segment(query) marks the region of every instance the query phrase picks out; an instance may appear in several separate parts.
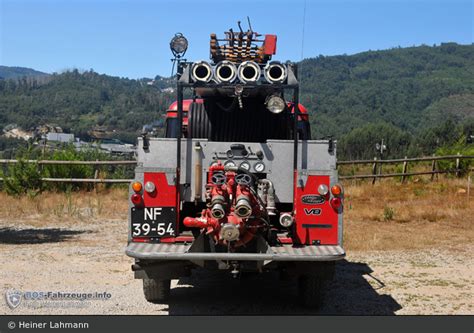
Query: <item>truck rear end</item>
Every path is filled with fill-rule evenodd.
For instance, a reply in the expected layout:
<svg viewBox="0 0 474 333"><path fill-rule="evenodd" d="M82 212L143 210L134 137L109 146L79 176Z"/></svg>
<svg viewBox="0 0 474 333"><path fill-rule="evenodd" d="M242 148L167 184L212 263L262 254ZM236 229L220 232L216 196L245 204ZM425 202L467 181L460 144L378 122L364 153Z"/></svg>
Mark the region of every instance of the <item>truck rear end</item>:
<svg viewBox="0 0 474 333"><path fill-rule="evenodd" d="M226 270L237 278L244 272L260 273L273 270L298 278L301 301L308 306L319 305L323 282L334 277L334 263L346 255L342 247L343 207L344 195L342 186L338 183L336 165L336 142L332 140L312 140L307 110L299 102L299 84L295 65L268 61L276 47L276 36L260 40L257 33L250 31L242 35L229 31L223 41L211 34L211 53L214 63L200 62L179 62L177 100L167 111L166 138L142 136L138 142L138 163L135 173L135 180L130 186L129 233L126 253L136 261L132 267L136 278L143 279L145 298L152 302L165 302L170 294L170 280L190 275L195 268ZM245 53L242 47L230 52L228 45L238 40L249 47ZM189 90L193 98L184 100L184 90ZM223 48L219 41L228 43ZM261 46L251 46L261 41Z"/></svg>

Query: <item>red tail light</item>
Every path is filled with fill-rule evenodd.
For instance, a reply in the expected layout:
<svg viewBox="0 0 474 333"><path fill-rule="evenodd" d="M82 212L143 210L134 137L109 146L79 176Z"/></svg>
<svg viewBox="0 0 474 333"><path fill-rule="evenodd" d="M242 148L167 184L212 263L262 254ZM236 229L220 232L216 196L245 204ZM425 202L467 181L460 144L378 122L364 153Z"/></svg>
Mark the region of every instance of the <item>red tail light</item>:
<svg viewBox="0 0 474 333"><path fill-rule="evenodd" d="M133 194L131 197L131 199L132 203L136 206L141 205L143 203L143 199L142 199L141 195L137 194Z"/></svg>
<svg viewBox="0 0 474 333"><path fill-rule="evenodd" d="M330 200L330 203L333 208L333 209L337 210L342 206L342 202L341 198L337 197L335 197Z"/></svg>

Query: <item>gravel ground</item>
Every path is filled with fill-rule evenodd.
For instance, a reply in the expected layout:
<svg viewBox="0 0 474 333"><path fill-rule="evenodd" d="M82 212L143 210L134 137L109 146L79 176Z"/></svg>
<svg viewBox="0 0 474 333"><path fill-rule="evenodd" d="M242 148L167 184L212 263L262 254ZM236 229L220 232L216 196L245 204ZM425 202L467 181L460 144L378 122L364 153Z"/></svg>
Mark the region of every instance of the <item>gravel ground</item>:
<svg viewBox="0 0 474 333"><path fill-rule="evenodd" d="M57 229L39 228L34 221L15 222L15 228L10 221L0 221L0 260L2 267L0 274L1 287L5 291L11 289L23 291L106 292L113 296L108 300L101 300L37 303L23 300L17 308L11 310L4 301L0 302L0 314L140 314L185 315L256 314L329 314L362 315L423 314L474 314L473 246L431 249L424 251L353 252L348 254L347 259L338 263L336 280L329 285L325 303L320 310L309 310L298 306L295 281L281 281L276 274L267 274L239 279L232 279L227 273L196 270L191 277L172 281L172 301L168 304L149 304L143 297L141 280L134 280L130 267L132 260L123 254L126 240L126 221L116 220L55 224Z"/></svg>

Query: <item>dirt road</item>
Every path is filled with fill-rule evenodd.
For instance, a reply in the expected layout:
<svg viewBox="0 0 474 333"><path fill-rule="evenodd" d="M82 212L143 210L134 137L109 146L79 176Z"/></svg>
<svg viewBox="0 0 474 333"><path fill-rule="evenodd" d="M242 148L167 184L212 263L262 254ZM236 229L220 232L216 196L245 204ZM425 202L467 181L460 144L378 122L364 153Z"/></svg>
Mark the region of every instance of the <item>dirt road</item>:
<svg viewBox="0 0 474 333"><path fill-rule="evenodd" d="M295 281L280 281L277 275L271 274L237 280L224 273L215 273L199 270L191 277L172 282L172 300L170 304L150 304L143 299L141 280L134 280L130 269L131 259L123 255L128 225L125 220L103 220L66 222L52 221L55 229L40 227L33 220L17 221L0 220L0 261L2 265L0 277L2 290L14 289L22 291L106 292L113 296L108 300L94 300L61 304L57 302L41 303L23 301L17 308L11 310L3 299L0 303L0 314L143 314L182 315L205 314L209 315L228 314L329 314L364 315L421 314L474 314L474 274L472 253L474 246L436 248L422 251L390 251L349 253L347 259L338 264L336 281L329 286L325 305L317 311L300 307L297 302Z"/></svg>

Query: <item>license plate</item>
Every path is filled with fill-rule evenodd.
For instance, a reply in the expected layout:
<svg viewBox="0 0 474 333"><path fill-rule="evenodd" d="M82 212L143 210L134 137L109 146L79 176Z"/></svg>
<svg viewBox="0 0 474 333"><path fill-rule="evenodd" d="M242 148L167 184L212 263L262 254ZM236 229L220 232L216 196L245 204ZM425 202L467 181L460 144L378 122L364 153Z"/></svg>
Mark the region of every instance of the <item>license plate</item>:
<svg viewBox="0 0 474 333"><path fill-rule="evenodd" d="M148 207L144 208L131 208L131 229L132 237L154 237L175 236L176 224L176 209L173 207Z"/></svg>

